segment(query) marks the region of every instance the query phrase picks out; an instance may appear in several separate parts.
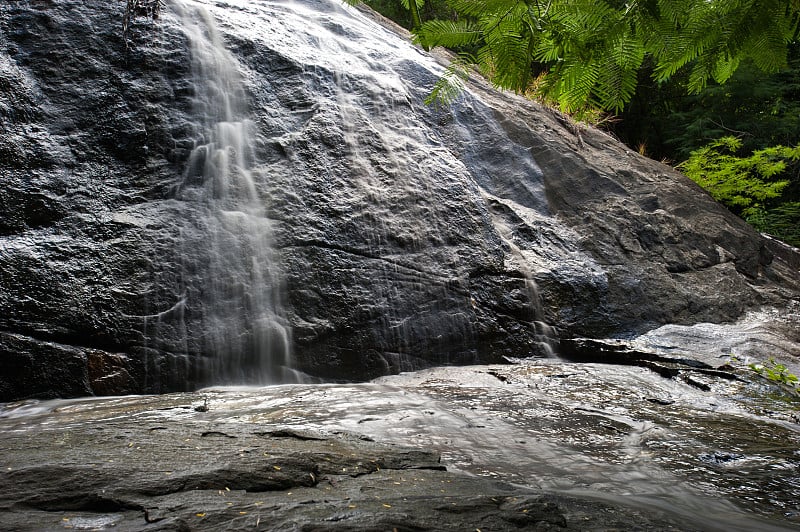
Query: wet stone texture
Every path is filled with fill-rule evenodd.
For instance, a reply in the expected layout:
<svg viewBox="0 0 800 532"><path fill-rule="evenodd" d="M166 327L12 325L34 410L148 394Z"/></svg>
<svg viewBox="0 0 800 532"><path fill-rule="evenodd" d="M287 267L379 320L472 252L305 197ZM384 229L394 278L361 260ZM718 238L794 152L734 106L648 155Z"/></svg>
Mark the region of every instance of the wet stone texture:
<svg viewBox="0 0 800 532"><path fill-rule="evenodd" d="M184 396L153 400L123 400L114 406L101 406L102 416L113 415L115 419L64 419L65 425L38 428L36 437L25 429L5 432L0 521L6 530L38 530L56 528L134 530L447 530L520 528L534 530L581 529L567 524L562 500L498 482L447 472L437 453L378 443L359 435L270 429L271 424L211 421L188 406L171 406L199 398ZM575 501L576 514L603 512L605 505ZM214 397L213 412L225 407L225 397ZM605 518L606 524L614 525L620 518ZM62 416L53 412L51 421Z"/></svg>
<svg viewBox="0 0 800 532"><path fill-rule="evenodd" d="M240 346L245 367L264 330L288 330L295 370L317 379L358 380L435 365L485 363L546 354L541 335L597 338L638 334L662 325L731 322L763 305L777 310L773 321L785 321L787 303L798 296L795 253L761 237L672 169L641 157L596 130L577 128L550 110L475 83L451 109L430 108L422 102L442 71L441 60L411 46L404 35L373 15L326 0L285 2L186 1L187 9L207 8L242 80L252 144L248 146L255 193L263 202L277 260L267 266L280 328L249 319L254 291L245 275L215 287L230 314L217 316L206 295L224 272L210 272L207 264L226 259L208 248L217 214L200 200L206 183L186 170L193 147L204 142L190 47L172 1L157 21L134 20L127 44L120 31L124 3L101 0L20 0L0 5L0 399L160 392L191 389L212 382L224 350L215 339L221 329ZM787 327L752 346L754 356L770 356L775 334L797 342L797 328Z"/></svg>
<svg viewBox="0 0 800 532"><path fill-rule="evenodd" d="M648 369L628 366L541 362L526 365L436 369L384 378L375 383L344 385L287 385L263 388L209 389L197 393L99 399L28 401L4 405L0 414L0 524L4 530L108 529L113 530L522 530L781 531L800 527L800 433L796 399L740 368L725 369L738 378L707 377L708 392L677 378L666 378Z"/></svg>

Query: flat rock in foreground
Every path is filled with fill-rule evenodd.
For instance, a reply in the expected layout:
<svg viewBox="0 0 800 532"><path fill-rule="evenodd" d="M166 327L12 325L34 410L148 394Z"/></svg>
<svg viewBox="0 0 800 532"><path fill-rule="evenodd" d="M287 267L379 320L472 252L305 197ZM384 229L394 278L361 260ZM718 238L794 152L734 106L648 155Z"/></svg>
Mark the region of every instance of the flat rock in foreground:
<svg viewBox="0 0 800 532"><path fill-rule="evenodd" d="M731 370L708 371L684 364L669 379L656 368L587 364L547 363L530 365L446 368L385 378L381 383L207 390L201 393L7 404L0 413L0 525L7 530L105 529L126 530L661 530L776 531L796 528L800 515L798 483L800 433L790 398L772 399L776 391Z"/></svg>
<svg viewBox="0 0 800 532"><path fill-rule="evenodd" d="M498 530L513 528L536 530L581 530L590 523L594 529L623 526L633 522L666 526L672 522L660 516L645 516L633 510L622 511L603 504L550 496L489 479L448 471L436 452L378 443L355 435L270 429L271 423L226 423L211 419L184 403L200 397L174 396L161 399L126 399L100 406L104 419L70 419L70 405L51 413L52 420L34 431L19 428L5 431L2 440L4 470L0 475L0 522L5 530L96 529L133 530ZM214 403L214 410L225 408L224 397Z"/></svg>

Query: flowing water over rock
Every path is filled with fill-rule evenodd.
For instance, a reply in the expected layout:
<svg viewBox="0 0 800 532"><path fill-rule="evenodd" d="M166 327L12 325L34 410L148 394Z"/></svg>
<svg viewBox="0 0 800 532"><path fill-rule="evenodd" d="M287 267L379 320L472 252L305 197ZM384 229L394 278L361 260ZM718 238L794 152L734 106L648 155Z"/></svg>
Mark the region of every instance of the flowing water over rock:
<svg viewBox="0 0 800 532"><path fill-rule="evenodd" d="M182 181L174 197L202 214L181 227L176 260L181 266L181 298L169 311L161 313L146 321L145 333L154 340L153 351L159 357L160 326L162 317L175 315L179 329L183 330L187 301L199 301L203 306L201 352L206 358L197 370L205 381L224 383L254 383L285 382L291 378L290 361L291 338L282 307L282 273L273 247L272 226L258 181L269 179L269 175L254 175L255 158L254 141L245 90L237 60L227 50L214 18L204 6L176 3L174 7L191 47L192 77L189 83L194 113L198 120L195 126L195 144L189 155ZM157 360L146 363L145 371L161 367ZM186 347L185 357L198 356Z"/></svg>
<svg viewBox="0 0 800 532"><path fill-rule="evenodd" d="M375 383L340 385L288 385L263 388L214 388L192 394L7 404L0 412L0 446L4 448L0 521L28 530L87 522L96 527L211 530L215 529L428 530L643 530L764 531L797 530L800 524L800 436L797 401L751 373L735 369L725 377L692 373L709 386L707 390L644 368L542 361L528 364L435 369L383 378Z"/></svg>

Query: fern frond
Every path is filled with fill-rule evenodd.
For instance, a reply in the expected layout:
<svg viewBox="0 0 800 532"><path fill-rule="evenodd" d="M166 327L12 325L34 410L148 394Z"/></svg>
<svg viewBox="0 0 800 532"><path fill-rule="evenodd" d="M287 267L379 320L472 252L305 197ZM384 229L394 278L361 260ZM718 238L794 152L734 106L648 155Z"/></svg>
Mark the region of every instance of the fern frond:
<svg viewBox="0 0 800 532"><path fill-rule="evenodd" d="M475 59L471 57L462 57L449 64L444 74L435 84L431 92L425 100L426 105L434 105L447 106L451 105L464 90L464 86L469 77L469 73L470 65L474 63Z"/></svg>
<svg viewBox="0 0 800 532"><path fill-rule="evenodd" d="M688 2L685 0L658 0L658 11L662 19L673 27L681 27L685 25L687 16L690 14L693 2Z"/></svg>
<svg viewBox="0 0 800 532"><path fill-rule="evenodd" d="M607 60L601 66L598 80L593 90L602 108L618 112L622 110L627 102L634 96L638 82L638 69L640 65L629 67L620 64L613 60Z"/></svg>
<svg viewBox="0 0 800 532"><path fill-rule="evenodd" d="M593 89L597 84L600 77L600 65L597 63L570 62L565 64L558 74L559 80L557 85L558 95L558 101L561 107L566 113L585 106L591 99Z"/></svg>
<svg viewBox="0 0 800 532"><path fill-rule="evenodd" d="M738 57L725 56L718 59L714 64L711 73L712 78L718 83L722 84L730 78L738 67L740 63L741 59Z"/></svg>
<svg viewBox="0 0 800 532"><path fill-rule="evenodd" d="M563 58L563 50L558 41L553 36L548 34L541 37L538 40L532 54L533 58L539 62L548 63L559 61Z"/></svg>
<svg viewBox="0 0 800 532"><path fill-rule="evenodd" d="M467 21L431 20L424 23L414 31L414 42L417 44L423 44L430 47L439 46L452 48L456 48L476 43L484 37L480 27L473 22Z"/></svg>
<svg viewBox="0 0 800 532"><path fill-rule="evenodd" d="M517 7L521 2L521 0L448 0L448 3L453 10L460 15L475 18L482 18L504 13L511 11Z"/></svg>
<svg viewBox="0 0 800 532"><path fill-rule="evenodd" d="M491 62L486 65L491 67L493 73L490 79L495 86L517 91L524 91L530 74L530 61L527 52L528 44L526 40L517 35L503 35L502 38L488 38L487 50L492 51L489 55L481 53L482 57L491 57Z"/></svg>
<svg viewBox="0 0 800 532"><path fill-rule="evenodd" d="M587 0L578 0L576 1L555 3L552 9L552 18L562 24L571 33L579 37L589 33L596 34L600 29L608 27L619 18L621 13L602 1L591 2Z"/></svg>
<svg viewBox="0 0 800 532"><path fill-rule="evenodd" d="M800 0L629 0L625 3L614 0L446 0L460 17L460 21L433 21L424 23L416 32L416 42L428 46L439 45L453 48L480 45L476 56L478 69L497 86L521 92L529 90L532 65L536 61L550 69L535 89L556 99L566 111L598 102L605 108L619 110L635 93L638 72L648 55L652 57L654 80L665 81L682 69L689 70L688 88L693 92L699 91L712 79L724 83L747 57L763 70L774 71L786 64L787 43L800 37ZM400 0L412 4L421 0Z"/></svg>
<svg viewBox="0 0 800 532"><path fill-rule="evenodd" d="M612 45L609 51L614 63L624 70L636 70L642 65L646 52L645 48L642 42L630 35L621 35Z"/></svg>
<svg viewBox="0 0 800 532"><path fill-rule="evenodd" d="M746 157L739 157L734 154L741 145L741 140L733 137L724 137L692 152L690 158L679 166L685 174L709 192L716 199L732 207L739 208L744 215L751 214L768 200L780 197L790 182L786 179L772 180L786 168L785 160L792 160L791 155L793 148L778 146L756 151Z"/></svg>

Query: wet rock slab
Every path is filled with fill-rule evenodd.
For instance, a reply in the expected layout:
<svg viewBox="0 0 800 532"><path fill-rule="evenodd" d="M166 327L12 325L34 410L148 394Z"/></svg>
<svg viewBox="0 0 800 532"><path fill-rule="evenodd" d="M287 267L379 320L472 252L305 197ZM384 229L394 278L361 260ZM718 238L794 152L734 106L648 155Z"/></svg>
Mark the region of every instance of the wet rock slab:
<svg viewBox="0 0 800 532"><path fill-rule="evenodd" d="M200 393L6 404L0 411L0 525L7 530L112 529L116 530L789 530L800 527L800 430L791 415L797 404L770 396L758 381L709 378L709 392L642 367L544 362L526 365L443 368L386 378L370 384L211 389Z"/></svg>
<svg viewBox="0 0 800 532"><path fill-rule="evenodd" d="M374 442L369 437L346 433L276 429L271 422L226 422L215 418L221 412L236 417L227 400L242 400L241 393L215 394L214 415L204 415L187 404L199 398L186 395L157 398L131 398L64 405L31 422L6 420L3 438L4 470L0 479L0 521L5 529L24 530L63 529L168 530L430 530L579 529L575 526L592 520L609 527L643 517L632 511L622 518L610 514L606 505L545 496L537 492L493 480L447 471L437 452ZM274 396L274 390L248 392L244 397L250 401Z"/></svg>

